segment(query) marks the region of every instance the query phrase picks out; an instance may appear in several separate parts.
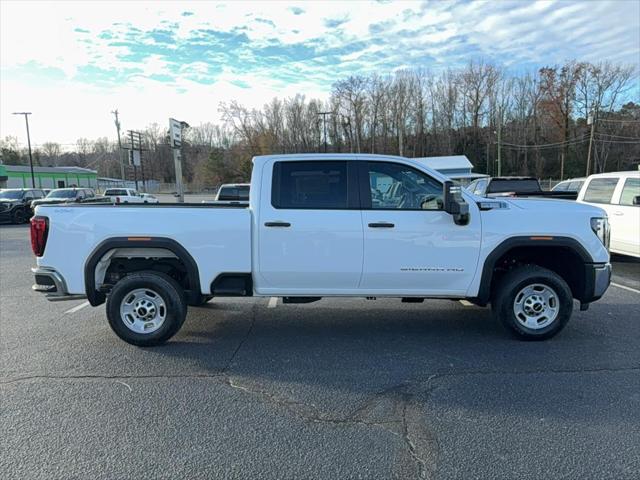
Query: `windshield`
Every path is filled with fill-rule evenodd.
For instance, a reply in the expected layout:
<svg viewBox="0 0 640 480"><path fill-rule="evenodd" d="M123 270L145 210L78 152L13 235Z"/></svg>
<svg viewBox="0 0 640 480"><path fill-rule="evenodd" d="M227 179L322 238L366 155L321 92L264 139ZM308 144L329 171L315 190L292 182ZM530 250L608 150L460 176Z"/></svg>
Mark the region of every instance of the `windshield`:
<svg viewBox="0 0 640 480"><path fill-rule="evenodd" d="M75 198L76 196L76 192L77 191L73 190L59 189L61 190L54 190L49 193L46 198Z"/></svg>
<svg viewBox="0 0 640 480"><path fill-rule="evenodd" d="M21 199L23 195L23 191L17 190L6 190L0 192L0 199Z"/></svg>

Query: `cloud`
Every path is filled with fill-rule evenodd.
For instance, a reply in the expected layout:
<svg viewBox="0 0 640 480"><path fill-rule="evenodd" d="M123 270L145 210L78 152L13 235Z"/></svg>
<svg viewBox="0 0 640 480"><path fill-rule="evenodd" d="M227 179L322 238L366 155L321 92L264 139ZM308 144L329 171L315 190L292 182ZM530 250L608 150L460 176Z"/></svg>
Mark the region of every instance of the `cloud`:
<svg viewBox="0 0 640 480"><path fill-rule="evenodd" d="M46 139L72 140L79 136L91 137L110 133L103 120L116 105L136 129L174 114L195 122L217 120L217 102L235 99L255 108L275 97L304 93L308 96L326 97L334 80L353 74L386 74L401 68L441 69L463 65L472 59L484 58L518 69L558 63L571 58L595 61L603 60L639 64L640 2L566 1L542 0L530 3L517 0L477 1L371 2L229 2L127 2L127 8L113 8L113 2L2 2L0 20L1 98L0 135L22 133L7 111L29 107L47 123L41 124ZM31 34L25 36L24 25L29 25Z"/></svg>

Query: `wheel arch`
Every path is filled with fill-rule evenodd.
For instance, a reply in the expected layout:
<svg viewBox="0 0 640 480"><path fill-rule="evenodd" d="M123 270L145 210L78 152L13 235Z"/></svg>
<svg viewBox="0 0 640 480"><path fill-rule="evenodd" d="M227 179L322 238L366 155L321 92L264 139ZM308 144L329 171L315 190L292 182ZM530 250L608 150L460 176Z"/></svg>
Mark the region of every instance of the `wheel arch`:
<svg viewBox="0 0 640 480"><path fill-rule="evenodd" d="M519 236L509 238L497 245L485 259L482 270L477 299L477 304L486 305L490 301L496 277L496 269L500 267L502 261L511 257L518 258L524 253L531 253L533 258L538 258L542 255L565 254L560 262L557 262L555 268L547 262L533 263L548 268L557 273L570 284L574 297L580 300L589 286L585 285L591 277L583 275L586 266L595 262L584 247L576 240L570 237L554 236ZM566 273L559 267L566 264L580 265L579 272L575 272L576 279L566 279Z"/></svg>
<svg viewBox="0 0 640 480"><path fill-rule="evenodd" d="M196 296L201 294L199 271L197 264L188 251L179 243L175 240L163 237L113 237L105 240L96 246L85 262L84 271L85 290L88 301L93 306L97 306L105 302L106 294L96 289L95 274L98 264L104 256L112 250L121 249L156 249L170 251L184 266L187 273L190 289L189 295Z"/></svg>

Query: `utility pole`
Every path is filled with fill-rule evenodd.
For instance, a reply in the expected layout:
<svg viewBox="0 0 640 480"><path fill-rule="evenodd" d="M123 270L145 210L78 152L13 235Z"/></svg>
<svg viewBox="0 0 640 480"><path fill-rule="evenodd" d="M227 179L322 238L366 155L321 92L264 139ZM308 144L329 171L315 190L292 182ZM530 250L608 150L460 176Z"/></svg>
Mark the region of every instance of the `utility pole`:
<svg viewBox="0 0 640 480"><path fill-rule="evenodd" d="M176 178L176 188L179 203L184 203L184 189L182 179L181 146L182 148L182 130L189 127L189 123L171 118L169 119L170 127L169 132L170 140L170 145L172 149L174 158L174 163Z"/></svg>
<svg viewBox="0 0 640 480"><path fill-rule="evenodd" d="M121 141L120 128L119 113L117 109L111 112L115 117L115 123L117 130L118 141L119 153L120 164L121 174L121 178L123 182L123 186L125 186L124 182L126 181L125 175L125 171L123 155L123 151Z"/></svg>
<svg viewBox="0 0 640 480"><path fill-rule="evenodd" d="M502 113L500 110L500 117L498 122L497 135L497 176L500 177L501 175L501 131L502 117Z"/></svg>
<svg viewBox="0 0 640 480"><path fill-rule="evenodd" d="M14 112L13 115L24 115L26 126L28 145L29 158L30 170L32 182L32 188L35 188L35 179L33 166L32 149L31 150L30 135L28 117L28 115L31 115L31 112Z"/></svg>
<svg viewBox="0 0 640 480"><path fill-rule="evenodd" d="M142 133L140 132L134 132L137 134L138 138L138 147L140 158L141 175L142 177L143 190L146 194L147 191L145 175L144 170L144 163L142 157Z"/></svg>
<svg viewBox="0 0 640 480"><path fill-rule="evenodd" d="M135 187L137 191L139 188L138 181L137 168L138 166L142 167L141 156L142 156L141 133L133 130L129 130L128 132L130 140L130 163L134 169L134 175ZM143 181L143 187L144 185L144 179Z"/></svg>
<svg viewBox="0 0 640 480"><path fill-rule="evenodd" d="M334 113L332 112L328 111L326 112L318 112L318 115L322 115L323 119L324 135L324 153L327 153L327 121L326 116Z"/></svg>
<svg viewBox="0 0 640 480"><path fill-rule="evenodd" d="M590 123L591 128L589 144L587 161L586 170L586 174L587 178L590 174L591 166L591 156L596 120L596 115L592 112L588 117L587 122L588 126Z"/></svg>

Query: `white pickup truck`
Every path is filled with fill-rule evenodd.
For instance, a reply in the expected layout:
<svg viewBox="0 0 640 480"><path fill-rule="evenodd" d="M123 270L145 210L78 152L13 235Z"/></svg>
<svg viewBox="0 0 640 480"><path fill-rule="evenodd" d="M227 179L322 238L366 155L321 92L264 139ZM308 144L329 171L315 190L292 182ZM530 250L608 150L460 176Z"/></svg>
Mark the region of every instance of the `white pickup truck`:
<svg viewBox="0 0 640 480"><path fill-rule="evenodd" d="M308 303L324 297L397 297L406 302L422 302L424 298L465 299L483 307L489 304L504 325L522 339L537 340L552 337L564 327L571 315L575 298L583 309L603 295L609 285L611 272L608 249L609 226L605 212L597 207L562 200L540 199L486 199L461 190L441 174L416 161L403 157L343 154L267 155L254 158L249 205L166 204L156 205L57 205L37 207L31 226L32 247L37 258L34 288L51 300L87 298L93 307L105 303L109 324L117 335L130 344L148 346L165 342L182 327L188 306L201 304L216 296L283 296L283 303Z"/></svg>

